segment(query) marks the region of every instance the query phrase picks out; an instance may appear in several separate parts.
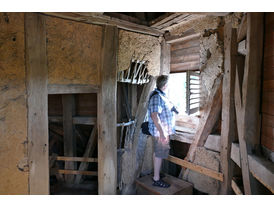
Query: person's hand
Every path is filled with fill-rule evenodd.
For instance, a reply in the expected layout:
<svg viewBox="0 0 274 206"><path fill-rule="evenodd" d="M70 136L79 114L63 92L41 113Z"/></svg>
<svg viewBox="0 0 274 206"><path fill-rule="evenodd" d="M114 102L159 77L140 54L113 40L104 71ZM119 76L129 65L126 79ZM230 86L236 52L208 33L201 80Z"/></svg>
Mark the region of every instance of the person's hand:
<svg viewBox="0 0 274 206"><path fill-rule="evenodd" d="M169 141L169 135L168 135L164 132L165 133L160 133L160 141L163 143L168 143Z"/></svg>

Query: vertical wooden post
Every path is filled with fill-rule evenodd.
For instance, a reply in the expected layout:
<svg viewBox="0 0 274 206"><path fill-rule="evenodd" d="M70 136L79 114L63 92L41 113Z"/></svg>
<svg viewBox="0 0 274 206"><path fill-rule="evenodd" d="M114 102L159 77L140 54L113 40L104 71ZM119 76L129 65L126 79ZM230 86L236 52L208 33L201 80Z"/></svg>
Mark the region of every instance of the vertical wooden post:
<svg viewBox="0 0 274 206"><path fill-rule="evenodd" d="M46 53L46 38L45 21L43 17L37 13L25 13L25 38L26 60L27 86L27 93L28 97L27 101L28 105L28 147L29 169L29 191L31 195L36 194L49 194L49 171L48 148L48 108L47 85L47 79L48 75Z"/></svg>
<svg viewBox="0 0 274 206"><path fill-rule="evenodd" d="M163 39L161 43L161 49L160 66L160 75L168 75L170 72L170 45L166 43L167 42Z"/></svg>
<svg viewBox="0 0 274 206"><path fill-rule="evenodd" d="M100 78L101 76L101 84L100 91L98 95L98 172L99 194L108 194L106 195L116 194L117 178L117 131L116 124L117 120L116 103L116 98L117 84L116 80L117 72L117 58L118 36L118 31L117 27L113 26L105 26L103 34L102 64Z"/></svg>
<svg viewBox="0 0 274 206"><path fill-rule="evenodd" d="M263 13L247 13L247 55L245 61L245 65L242 85L241 89L239 75L241 72L241 67L239 72L236 72L235 87L235 102L237 125L240 148L240 155L244 189L245 194L256 194L257 192L256 182L250 173L249 169L248 154L256 153L259 145L259 124L258 122L260 118L259 110L260 102L260 92L261 70L262 63L263 41Z"/></svg>
<svg viewBox="0 0 274 206"><path fill-rule="evenodd" d="M248 153L258 153L260 142L259 124L258 122L260 118L260 102L261 80L262 61L263 51L263 32L264 34L263 25L263 13L254 13L252 12L247 14L247 54L245 64L245 71L243 85L243 105L246 105L246 120L248 120L248 124L246 124L246 129L248 138L246 139L247 145Z"/></svg>
<svg viewBox="0 0 274 206"><path fill-rule="evenodd" d="M75 114L75 102L74 95L72 94L64 94L62 95L63 113L63 120L64 140L64 156L71 157L75 157L76 155L76 145L75 132L73 122L73 117ZM76 168L76 162L65 161L65 169L68 170L75 170ZM74 175L66 174L65 177L65 181L69 183L73 183L74 181Z"/></svg>
<svg viewBox="0 0 274 206"><path fill-rule="evenodd" d="M224 28L224 72L222 94L222 118L221 141L221 149L220 153L221 159L221 170L224 175L224 180L221 185L220 194L232 194L231 184L233 173L233 163L230 157L232 140L233 142L236 136L235 113L234 95L235 81L236 68L237 46L237 38L236 29L233 29L231 22L226 24Z"/></svg>

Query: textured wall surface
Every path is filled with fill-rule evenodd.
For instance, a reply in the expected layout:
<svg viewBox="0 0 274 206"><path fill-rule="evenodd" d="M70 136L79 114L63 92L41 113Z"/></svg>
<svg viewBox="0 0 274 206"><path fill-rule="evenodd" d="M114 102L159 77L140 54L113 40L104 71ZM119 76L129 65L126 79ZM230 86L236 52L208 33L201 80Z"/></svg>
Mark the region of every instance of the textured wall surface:
<svg viewBox="0 0 274 206"><path fill-rule="evenodd" d="M27 142L27 114L26 97L25 76L24 41L24 14L20 13L0 13L0 84L0 163L0 194L28 194L28 173L26 140Z"/></svg>
<svg viewBox="0 0 274 206"><path fill-rule="evenodd" d="M176 27L171 31L171 35L179 35L189 30L193 30L197 33L200 33L200 59L201 81L201 95L203 98L201 102L200 107L202 107L210 98L210 96L215 89L216 85L215 86L216 79L222 75L223 71L223 34L222 32L224 21L221 17L207 16L209 17L202 17L199 19L195 19L187 23L185 23Z"/></svg>
<svg viewBox="0 0 274 206"><path fill-rule="evenodd" d="M160 53L161 55L160 40L156 37L150 36L132 32L130 32L123 30L119 30L119 39L118 62L118 67L119 71L128 69L130 64L131 59L145 60L148 61L148 66L147 66L149 74L155 76L159 75L160 67Z"/></svg>
<svg viewBox="0 0 274 206"><path fill-rule="evenodd" d="M194 187L200 191L213 195L217 195L219 189L220 183L219 181L207 176L197 172L190 170L189 169L188 181L192 183L193 183ZM218 172L219 171L220 163L220 156L218 152L214 152L206 149L202 147L198 147L196 151L194 163L196 164Z"/></svg>
<svg viewBox="0 0 274 206"><path fill-rule="evenodd" d="M102 27L94 25L81 23L57 18L51 17L46 17L47 43L48 65L49 74L48 72L49 84L88 84L99 85L99 72L101 64L102 35Z"/></svg>

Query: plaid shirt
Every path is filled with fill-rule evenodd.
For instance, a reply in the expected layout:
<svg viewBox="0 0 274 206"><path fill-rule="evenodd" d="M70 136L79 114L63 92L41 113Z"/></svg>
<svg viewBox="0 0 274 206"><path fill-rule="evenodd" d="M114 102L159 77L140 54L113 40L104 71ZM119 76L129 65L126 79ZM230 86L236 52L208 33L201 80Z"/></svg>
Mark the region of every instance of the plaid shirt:
<svg viewBox="0 0 274 206"><path fill-rule="evenodd" d="M159 93L154 95L150 98L148 108L148 119L149 125L148 123L149 132L150 132L152 136L158 137L160 136L159 132L154 123L151 117L152 112L157 112L160 119L163 131L167 132L168 136L175 133L175 116L173 112L171 110L173 106L167 98L165 93L157 89L155 89L150 95L155 91Z"/></svg>

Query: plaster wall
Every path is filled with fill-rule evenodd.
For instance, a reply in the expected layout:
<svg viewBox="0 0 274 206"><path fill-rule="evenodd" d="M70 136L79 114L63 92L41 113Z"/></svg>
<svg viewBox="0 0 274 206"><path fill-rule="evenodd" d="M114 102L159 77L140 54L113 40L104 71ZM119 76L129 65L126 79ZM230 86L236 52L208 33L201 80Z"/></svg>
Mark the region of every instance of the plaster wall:
<svg viewBox="0 0 274 206"><path fill-rule="evenodd" d="M88 24L52 17L47 17L46 20L47 42L48 79L49 84L85 84L100 85L100 80L99 75L101 64L102 36L102 27L96 25Z"/></svg>
<svg viewBox="0 0 274 206"><path fill-rule="evenodd" d="M0 163L0 194L28 194L28 173L27 150L27 120L26 89L25 82L26 78L25 67L25 54L24 50L25 45L24 36L24 13L0 13L0 84Z"/></svg>
<svg viewBox="0 0 274 206"><path fill-rule="evenodd" d="M118 70L120 71L128 69L130 65L131 59L145 60L147 63L148 73L153 76L155 76L159 75L160 69L160 56L161 52L160 39L156 37L151 36L132 32L130 32L123 30L119 30L119 39L118 62Z"/></svg>

